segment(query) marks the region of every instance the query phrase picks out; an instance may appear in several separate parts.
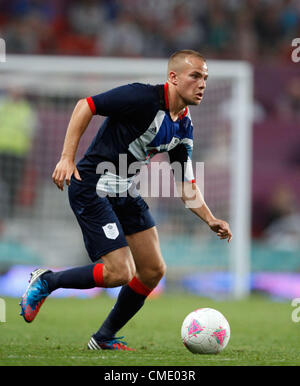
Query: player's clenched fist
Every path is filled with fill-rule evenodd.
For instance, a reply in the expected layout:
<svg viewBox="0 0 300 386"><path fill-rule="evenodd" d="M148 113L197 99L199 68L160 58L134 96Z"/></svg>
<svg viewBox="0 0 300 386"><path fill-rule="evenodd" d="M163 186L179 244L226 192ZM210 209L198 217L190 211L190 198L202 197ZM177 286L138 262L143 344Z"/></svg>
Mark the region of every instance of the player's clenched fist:
<svg viewBox="0 0 300 386"><path fill-rule="evenodd" d="M61 158L59 162L58 162L52 175L52 179L59 189L63 191L64 189L64 183L66 180L66 185L69 186L71 177L74 173L74 177L78 180L82 180L77 169L75 165L74 161L65 158Z"/></svg>

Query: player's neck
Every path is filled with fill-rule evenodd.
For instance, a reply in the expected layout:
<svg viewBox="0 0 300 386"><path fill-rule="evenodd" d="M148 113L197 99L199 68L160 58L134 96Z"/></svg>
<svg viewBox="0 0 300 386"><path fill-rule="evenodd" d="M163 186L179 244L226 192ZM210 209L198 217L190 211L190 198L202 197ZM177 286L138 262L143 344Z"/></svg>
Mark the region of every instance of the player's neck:
<svg viewBox="0 0 300 386"><path fill-rule="evenodd" d="M170 116L173 121L175 121L182 115L184 111L187 106L186 105L182 99L176 92L176 90L171 86L173 85L169 84L168 91L168 92L169 112Z"/></svg>

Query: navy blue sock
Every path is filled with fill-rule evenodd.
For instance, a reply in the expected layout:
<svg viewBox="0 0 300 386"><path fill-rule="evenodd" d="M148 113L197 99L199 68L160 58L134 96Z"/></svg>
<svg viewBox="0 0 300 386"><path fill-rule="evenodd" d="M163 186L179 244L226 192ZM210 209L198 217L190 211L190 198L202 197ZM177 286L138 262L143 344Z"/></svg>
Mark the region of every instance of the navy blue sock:
<svg viewBox="0 0 300 386"><path fill-rule="evenodd" d="M63 288L86 289L93 288L97 286L102 286L101 283L102 278L100 274L102 275L103 264L90 264L90 265L73 268L64 271L56 272L47 272L43 275L43 279L47 282L50 293L51 292L59 288Z"/></svg>
<svg viewBox="0 0 300 386"><path fill-rule="evenodd" d="M114 337L117 332L137 313L144 304L145 300L151 291L135 278L127 285L123 286L118 296L116 303L106 319L98 331L93 335L97 342L101 342L107 339ZM137 287L136 285L137 281L139 283ZM141 291L141 286L143 287ZM139 292L138 294L137 289Z"/></svg>

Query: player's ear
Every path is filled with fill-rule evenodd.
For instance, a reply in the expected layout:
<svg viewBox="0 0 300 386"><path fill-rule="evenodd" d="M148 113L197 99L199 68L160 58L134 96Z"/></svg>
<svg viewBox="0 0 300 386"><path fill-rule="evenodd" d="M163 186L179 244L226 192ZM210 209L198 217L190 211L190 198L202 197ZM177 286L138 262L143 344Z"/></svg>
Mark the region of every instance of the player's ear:
<svg viewBox="0 0 300 386"><path fill-rule="evenodd" d="M171 70L169 73L168 79L173 85L177 85L178 81L177 74L176 72Z"/></svg>

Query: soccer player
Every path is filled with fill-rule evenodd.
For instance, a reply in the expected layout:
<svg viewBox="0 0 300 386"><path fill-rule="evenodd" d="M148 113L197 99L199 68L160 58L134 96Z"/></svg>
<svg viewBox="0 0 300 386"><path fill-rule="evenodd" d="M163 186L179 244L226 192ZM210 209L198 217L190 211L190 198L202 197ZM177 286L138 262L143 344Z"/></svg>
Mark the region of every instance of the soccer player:
<svg viewBox="0 0 300 386"><path fill-rule="evenodd" d="M64 190L65 182L68 187L69 201L81 228L86 249L93 264L57 272L53 272L47 269L39 269L32 272L29 285L21 300L21 314L27 322L32 322L48 295L59 288L74 288L85 289L95 287L111 287L122 286L115 305L100 328L92 335L87 348L94 350L106 349L131 350L116 334L138 311L143 305L147 297L158 284L167 269L160 250L158 234L148 206L140 195L120 194L130 190L132 183L132 175L120 175L119 155L126 155L128 166L134 162L148 163L155 154L161 152L168 152L171 164L178 163L182 166L182 173L175 175L183 202L222 239L232 240L232 234L228 223L214 217L204 201L200 191L195 183L191 162L193 142L193 127L188 106L201 104L208 76L208 68L205 59L197 51L183 50L174 53L169 59L168 66L167 83L160 85L149 85L138 83L128 84L94 96L79 100L74 109L67 130L61 156L52 176L54 182L60 190ZM81 160L75 165L74 161L80 139L95 113L107 117ZM108 161L115 167L116 173L104 169L99 175L97 167ZM98 195L98 191L107 192L106 196ZM189 205L192 196L193 205Z"/></svg>

